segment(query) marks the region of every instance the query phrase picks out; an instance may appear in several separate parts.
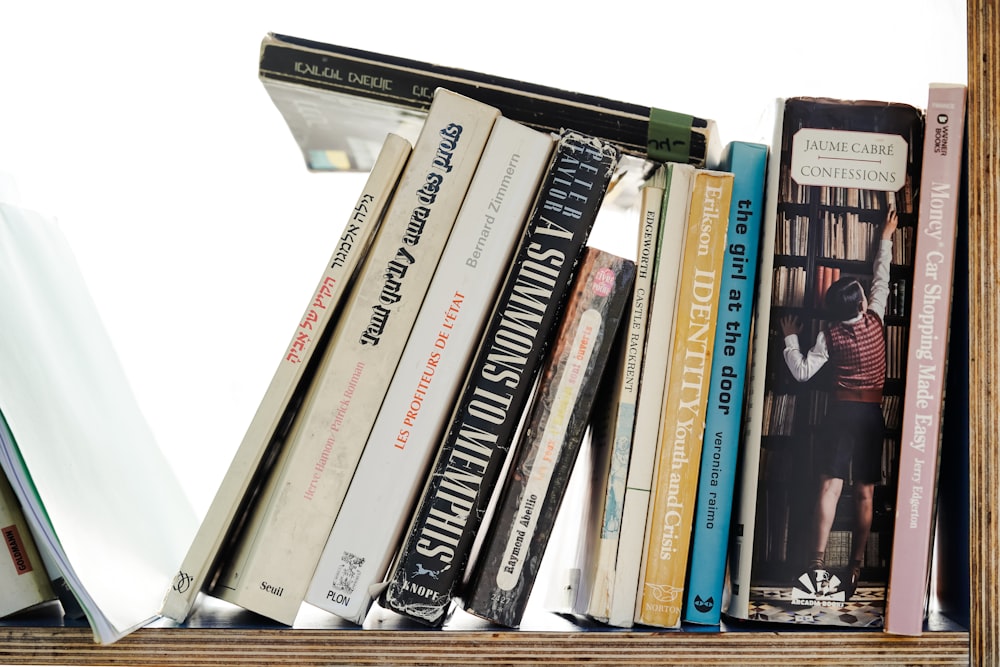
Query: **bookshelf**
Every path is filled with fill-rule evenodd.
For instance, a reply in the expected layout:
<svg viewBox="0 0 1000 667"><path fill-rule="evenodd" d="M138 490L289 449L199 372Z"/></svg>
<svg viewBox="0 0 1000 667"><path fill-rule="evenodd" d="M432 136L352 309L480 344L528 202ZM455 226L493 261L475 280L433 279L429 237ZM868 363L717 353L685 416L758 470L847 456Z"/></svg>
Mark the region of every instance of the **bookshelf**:
<svg viewBox="0 0 1000 667"><path fill-rule="evenodd" d="M263 628L242 613L206 609L185 628L146 627L112 646L95 646L88 628L55 625L43 614L0 626L0 664L188 664L230 664L505 665L528 664L575 665L669 664L740 665L751 663L816 664L996 664L1000 657L1000 517L996 511L1000 492L1000 417L997 413L996 385L1000 380L1000 357L993 352L1000 343L1000 311L994 286L1000 279L1000 129L996 115L1000 105L1000 11L993 0L968 0L969 154L969 281L969 490L970 532L968 550L970 604L968 629L958 629L944 622L918 639L894 637L877 632L810 632L764 629L753 632L630 632L576 627L558 621L551 629L511 631L472 627L446 631L422 631L409 626L359 630L320 625L298 629Z"/></svg>

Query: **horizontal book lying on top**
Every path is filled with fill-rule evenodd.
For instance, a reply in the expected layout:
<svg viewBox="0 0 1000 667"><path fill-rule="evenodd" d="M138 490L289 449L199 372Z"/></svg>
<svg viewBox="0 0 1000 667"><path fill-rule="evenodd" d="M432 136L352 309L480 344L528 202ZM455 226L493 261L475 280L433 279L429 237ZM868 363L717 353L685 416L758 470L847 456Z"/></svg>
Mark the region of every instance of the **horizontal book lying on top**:
<svg viewBox="0 0 1000 667"><path fill-rule="evenodd" d="M414 141L435 90L440 86L498 108L504 116L544 132L557 132L566 127L618 145L622 151L662 161L689 162L698 166L715 164L721 151L714 120L456 68L273 33L262 40L259 67L260 79L288 125L311 170L368 170L386 132L396 132Z"/></svg>

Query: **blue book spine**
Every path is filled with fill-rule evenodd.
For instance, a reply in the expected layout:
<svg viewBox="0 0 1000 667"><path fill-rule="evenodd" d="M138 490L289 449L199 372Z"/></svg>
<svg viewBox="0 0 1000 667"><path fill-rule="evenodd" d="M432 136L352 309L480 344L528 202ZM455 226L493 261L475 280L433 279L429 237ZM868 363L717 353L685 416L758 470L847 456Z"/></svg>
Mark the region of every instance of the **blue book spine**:
<svg viewBox="0 0 1000 667"><path fill-rule="evenodd" d="M715 356L712 366L698 489L694 518L688 584L683 619L693 623L715 625L720 623L728 541L743 411L752 315L754 304L768 148L762 144L736 141L727 145L720 169L734 173L734 188L727 235L727 246L724 259L725 273L721 282L719 317L715 341Z"/></svg>

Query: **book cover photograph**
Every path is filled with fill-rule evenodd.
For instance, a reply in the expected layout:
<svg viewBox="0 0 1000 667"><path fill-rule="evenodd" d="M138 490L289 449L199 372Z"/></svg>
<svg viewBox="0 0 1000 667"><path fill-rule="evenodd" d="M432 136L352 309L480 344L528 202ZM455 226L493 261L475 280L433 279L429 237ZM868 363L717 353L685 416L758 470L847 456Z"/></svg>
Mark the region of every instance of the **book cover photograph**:
<svg viewBox="0 0 1000 667"><path fill-rule="evenodd" d="M596 394L635 276L635 263L594 247L588 248L577 274L560 324L525 419L525 423L487 535L463 595L466 611L504 626L519 627L581 447Z"/></svg>
<svg viewBox="0 0 1000 667"><path fill-rule="evenodd" d="M564 131L558 141L523 236L463 388L398 557L379 604L427 625L443 624L464 573L473 544L516 431L566 299L567 293L621 153L615 146L573 131Z"/></svg>
<svg viewBox="0 0 1000 667"><path fill-rule="evenodd" d="M747 410L748 428L744 448L755 451L759 468L743 472L756 477L755 493L740 515L737 561L749 559L749 582L736 576L729 612L736 617L762 621L880 628L883 622L899 473L900 419L893 406L904 398L913 264L912 237L917 220L924 123L922 111L905 104L792 97L784 102L774 156L778 185L768 228L774 230L769 262L760 271L770 273L769 316L757 329L755 372L762 372L763 391L751 395ZM818 269L828 267L839 273L839 279L823 287L815 284ZM794 243L788 243L786 222L796 219Z"/></svg>

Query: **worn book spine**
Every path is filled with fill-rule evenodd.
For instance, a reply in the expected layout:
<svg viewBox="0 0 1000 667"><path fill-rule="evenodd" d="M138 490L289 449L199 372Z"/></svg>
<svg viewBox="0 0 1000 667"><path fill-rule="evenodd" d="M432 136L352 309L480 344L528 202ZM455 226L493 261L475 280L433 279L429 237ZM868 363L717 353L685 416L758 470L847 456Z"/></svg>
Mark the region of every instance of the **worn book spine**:
<svg viewBox="0 0 1000 667"><path fill-rule="evenodd" d="M427 624L438 625L444 621L501 470L566 297L566 292L621 154L615 146L573 131L562 132L522 239L475 358L399 555L380 602L389 609Z"/></svg>
<svg viewBox="0 0 1000 667"><path fill-rule="evenodd" d="M349 299L350 306L339 319L314 379L295 417L283 449L260 498L256 502L236 548L213 592L219 597L288 625L295 619L419 309L498 114L494 108L442 89L438 93Z"/></svg>
<svg viewBox="0 0 1000 667"><path fill-rule="evenodd" d="M497 120L377 418L305 598L306 602L361 625L379 590L398 545L459 390L515 248L525 228L526 220L554 146L554 137L502 117Z"/></svg>
<svg viewBox="0 0 1000 667"><path fill-rule="evenodd" d="M351 281L370 245L411 151L410 142L397 135L389 134L310 299L239 447L220 485L164 601L161 614L179 622L185 620L242 512L244 512L255 482L260 483L266 463L282 424L296 404L296 398L308 385L312 361L325 340L328 325L339 311Z"/></svg>
<svg viewBox="0 0 1000 667"><path fill-rule="evenodd" d="M661 211L666 180L666 167L660 166L642 188L634 286L626 321L622 325L621 342L613 380L607 372L605 386L608 391L608 400L604 406L599 402L592 420L591 445L595 460L593 465L595 478L590 522L587 528L587 549L583 591L574 611L604 621L608 619L625 490L635 422L636 407L642 379L641 374L653 280L654 259L661 222Z"/></svg>
<svg viewBox="0 0 1000 667"><path fill-rule="evenodd" d="M414 115L426 113L434 90L441 86L499 108L503 115L541 131L557 132L565 126L617 145L626 152L663 161L676 161L705 166L718 159L719 147L714 120L559 89L481 73L271 33L262 40L259 64L259 77L281 111L313 169L362 169L365 156L348 142L343 135L357 135L364 130L337 121L339 117L362 113L369 128L374 122L389 128L411 124Z"/></svg>
<svg viewBox="0 0 1000 667"><path fill-rule="evenodd" d="M966 86L954 84L931 84L929 89L921 180L922 185L916 234L915 265L912 288L914 323L909 342L899 465L900 469L892 550L900 556L891 560L885 630L893 634L921 635L928 604L927 594L931 561L943 414L958 217L961 184L966 97Z"/></svg>
<svg viewBox="0 0 1000 667"><path fill-rule="evenodd" d="M643 382L639 392L631 453L626 484L608 623L620 627L633 626L641 565L642 550L653 475L656 449L659 435L660 413L673 335L676 296L687 223L691 181L695 171L694 167L673 163L666 165L668 174L661 214L659 244L655 251L653 288L650 303L649 320L642 372Z"/></svg>
<svg viewBox="0 0 1000 667"><path fill-rule="evenodd" d="M679 627L680 622L700 462L718 311L720 286L724 270L725 245L733 181L732 173L700 171L693 178L684 254L677 294L674 340L662 404L660 433L652 494L648 512L640 590L637 594L636 622L659 627Z"/></svg>
<svg viewBox="0 0 1000 667"><path fill-rule="evenodd" d="M0 551L0 618L19 612L56 597L26 518L5 474L0 469L0 535L6 548Z"/></svg>
<svg viewBox="0 0 1000 667"><path fill-rule="evenodd" d="M553 345L547 357L498 500L498 504L468 584L462 593L466 611L507 627L519 627L586 431L596 394L625 306L630 296L635 273L635 263L595 248L589 248L581 261Z"/></svg>
<svg viewBox="0 0 1000 667"><path fill-rule="evenodd" d="M683 621L717 626L720 622L733 491L742 421L752 315L755 293L768 147L762 144L737 141L728 144L720 169L734 173L733 193L728 226L710 385L705 418L705 431L692 531L691 551Z"/></svg>

